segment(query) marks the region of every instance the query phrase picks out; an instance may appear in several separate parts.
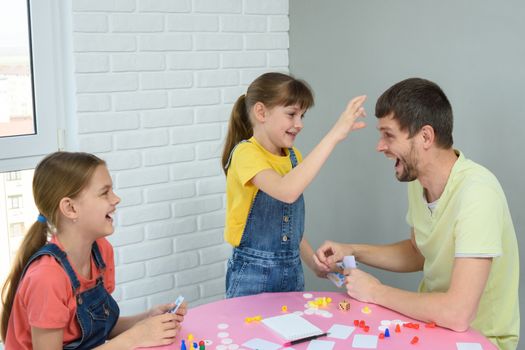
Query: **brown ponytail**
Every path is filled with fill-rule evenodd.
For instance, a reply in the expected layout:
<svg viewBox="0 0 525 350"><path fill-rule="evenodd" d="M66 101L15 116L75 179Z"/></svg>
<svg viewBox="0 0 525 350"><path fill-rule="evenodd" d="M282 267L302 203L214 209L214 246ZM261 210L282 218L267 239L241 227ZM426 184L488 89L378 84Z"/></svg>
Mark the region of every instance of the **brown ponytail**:
<svg viewBox="0 0 525 350"><path fill-rule="evenodd" d="M20 248L18 251L11 270L2 289L2 306L1 329L1 337L4 342L6 337L8 322L19 281L24 268L29 258L47 242L47 224L37 221L29 228L21 244L24 249Z"/></svg>
<svg viewBox="0 0 525 350"><path fill-rule="evenodd" d="M2 309L0 333L2 340L5 341L10 316L17 289L25 267L32 255L45 245L48 239L49 228L59 229L59 202L63 197L75 198L89 182L97 166L106 164L103 160L91 154L79 152L75 153L67 152L55 152L45 157L36 167L32 184L35 203L42 216L46 218L48 222L37 221L30 227L21 244L16 256L11 270L2 288Z"/></svg>
<svg viewBox="0 0 525 350"><path fill-rule="evenodd" d="M302 109L307 109L314 105L314 100L312 92L307 83L302 80L294 78L289 75L281 73L272 72L263 74L253 81L248 88L246 94L239 97L234 105L231 115L227 134L222 156L222 166L226 175L227 171L226 167L232 151L236 144L244 139L248 139L253 136L253 126L250 117L250 113L253 107L257 102L261 102L268 108L272 108L276 106L288 106L297 104Z"/></svg>
<svg viewBox="0 0 525 350"><path fill-rule="evenodd" d="M245 139L249 139L253 134L253 129L245 103L245 96L243 93L237 100L234 105L231 115L228 127L228 131L222 156L222 165L225 175L227 171L226 166L231 152L237 143Z"/></svg>

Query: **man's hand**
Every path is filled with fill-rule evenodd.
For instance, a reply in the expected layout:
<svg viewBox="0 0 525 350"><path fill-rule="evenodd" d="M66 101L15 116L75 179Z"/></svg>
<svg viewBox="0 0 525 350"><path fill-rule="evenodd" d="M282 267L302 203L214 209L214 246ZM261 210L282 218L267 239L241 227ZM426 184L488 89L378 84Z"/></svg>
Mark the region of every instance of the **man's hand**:
<svg viewBox="0 0 525 350"><path fill-rule="evenodd" d="M376 303L375 296L379 287L383 284L376 278L369 274L361 270L357 269L345 269L345 273L346 277L345 282L347 290L348 295L360 301L365 302L372 303Z"/></svg>

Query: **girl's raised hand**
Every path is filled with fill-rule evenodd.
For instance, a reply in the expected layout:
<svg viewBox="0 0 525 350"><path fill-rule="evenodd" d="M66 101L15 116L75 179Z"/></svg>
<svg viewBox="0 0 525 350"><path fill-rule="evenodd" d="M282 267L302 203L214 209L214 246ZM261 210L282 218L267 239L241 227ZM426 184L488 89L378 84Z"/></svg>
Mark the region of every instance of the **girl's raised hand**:
<svg viewBox="0 0 525 350"><path fill-rule="evenodd" d="M353 98L347 105L346 109L343 111L338 120L334 125L330 132L334 135L336 141L338 142L344 140L348 135L351 131L363 128L367 125L362 121L355 121L359 118L365 117L366 113L363 106L364 102L366 99L366 95L362 95Z"/></svg>

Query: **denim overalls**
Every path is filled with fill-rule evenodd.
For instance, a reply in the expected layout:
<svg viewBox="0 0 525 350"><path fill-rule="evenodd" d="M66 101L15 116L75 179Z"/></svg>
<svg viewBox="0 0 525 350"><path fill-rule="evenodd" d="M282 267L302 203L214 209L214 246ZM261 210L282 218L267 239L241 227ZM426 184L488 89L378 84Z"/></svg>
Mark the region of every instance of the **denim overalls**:
<svg viewBox="0 0 525 350"><path fill-rule="evenodd" d="M33 255L25 266L22 276L24 275L27 269L32 262L43 255L51 255L59 262L69 276L77 302L77 307L76 316L82 332L82 337L64 346L64 349L91 349L104 343L118 320L120 310L116 302L104 287L103 278L103 273L97 280L96 286L81 293L77 293L80 287L80 283L72 267L66 257L66 253L61 250L58 246L52 243L48 243ZM103 260L96 242L94 242L92 248L92 253L96 265L99 270L104 271L106 266Z"/></svg>
<svg viewBox="0 0 525 350"><path fill-rule="evenodd" d="M226 277L226 297L229 298L268 292L304 291L304 278L300 255L300 243L303 237L305 212L303 194L292 204L284 203L259 190L256 195L251 207L239 246L233 249L232 257L228 261L228 267ZM294 151L290 147L289 152L292 168L298 164Z"/></svg>

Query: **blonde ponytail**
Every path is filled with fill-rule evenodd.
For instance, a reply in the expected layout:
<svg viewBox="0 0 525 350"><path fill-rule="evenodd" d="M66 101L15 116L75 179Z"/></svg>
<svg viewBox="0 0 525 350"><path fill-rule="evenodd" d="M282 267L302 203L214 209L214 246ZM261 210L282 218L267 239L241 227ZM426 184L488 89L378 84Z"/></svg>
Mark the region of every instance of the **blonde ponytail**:
<svg viewBox="0 0 525 350"><path fill-rule="evenodd" d="M46 244L48 231L47 224L39 221L36 221L29 229L24 238L17 253L11 270L2 289L2 306L1 329L1 337L4 342L6 337L9 318L20 279L25 266L29 260L30 257Z"/></svg>

